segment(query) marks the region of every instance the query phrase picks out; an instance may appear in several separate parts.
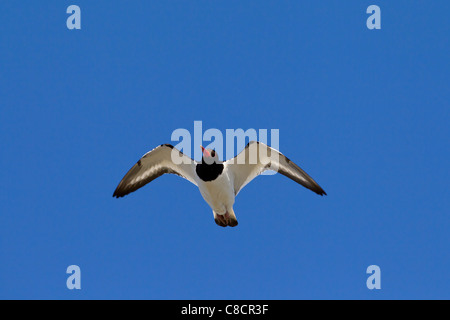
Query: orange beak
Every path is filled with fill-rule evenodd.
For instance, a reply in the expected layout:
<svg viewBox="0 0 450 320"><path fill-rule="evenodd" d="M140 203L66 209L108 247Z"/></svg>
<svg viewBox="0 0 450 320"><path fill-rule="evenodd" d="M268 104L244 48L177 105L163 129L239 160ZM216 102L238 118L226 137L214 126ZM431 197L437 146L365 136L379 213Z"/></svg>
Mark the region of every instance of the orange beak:
<svg viewBox="0 0 450 320"><path fill-rule="evenodd" d="M203 156L206 157L211 157L211 156L208 150L207 150L202 146L200 146L202 150Z"/></svg>

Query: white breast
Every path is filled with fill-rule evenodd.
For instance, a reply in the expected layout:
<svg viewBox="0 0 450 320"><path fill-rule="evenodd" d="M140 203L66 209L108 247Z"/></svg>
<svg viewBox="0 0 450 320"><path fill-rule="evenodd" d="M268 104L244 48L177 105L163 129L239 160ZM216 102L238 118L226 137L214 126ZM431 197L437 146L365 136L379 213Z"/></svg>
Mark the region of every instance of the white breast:
<svg viewBox="0 0 450 320"><path fill-rule="evenodd" d="M225 169L222 173L218 178L212 181L206 182L202 180L198 180L198 186L202 195L204 199L215 212L219 214L224 214L233 207L235 197L233 185L229 175L229 171Z"/></svg>

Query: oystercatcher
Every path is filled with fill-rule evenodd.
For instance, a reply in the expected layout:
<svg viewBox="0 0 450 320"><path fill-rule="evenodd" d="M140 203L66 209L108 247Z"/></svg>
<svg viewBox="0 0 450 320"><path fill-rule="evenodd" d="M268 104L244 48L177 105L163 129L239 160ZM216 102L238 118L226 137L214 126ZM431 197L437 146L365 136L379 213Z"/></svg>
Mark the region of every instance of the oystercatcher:
<svg viewBox="0 0 450 320"><path fill-rule="evenodd" d="M325 191L302 169L278 151L260 142L252 141L236 157L224 162L220 161L216 151L202 147L202 162L197 162L169 144L164 144L157 147L143 156L128 172L122 179L114 192L113 197L122 197L142 187L148 183L166 173L176 174L188 180L198 187L204 199L212 209L216 224L223 227L229 226L234 227L238 224L233 208L235 198L243 187L263 172L267 170L273 170L278 172L320 195L326 195Z"/></svg>

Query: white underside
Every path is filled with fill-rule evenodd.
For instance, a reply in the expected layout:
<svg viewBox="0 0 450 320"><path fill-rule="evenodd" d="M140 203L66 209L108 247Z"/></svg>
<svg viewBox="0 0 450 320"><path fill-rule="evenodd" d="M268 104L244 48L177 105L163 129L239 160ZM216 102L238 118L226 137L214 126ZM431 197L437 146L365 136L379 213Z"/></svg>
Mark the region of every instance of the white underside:
<svg viewBox="0 0 450 320"><path fill-rule="evenodd" d="M212 181L206 182L200 179L199 178L197 182L200 192L204 199L212 209L216 213L222 215L232 210L234 203L235 199L234 188L231 176L229 172L225 166L223 173L219 177Z"/></svg>

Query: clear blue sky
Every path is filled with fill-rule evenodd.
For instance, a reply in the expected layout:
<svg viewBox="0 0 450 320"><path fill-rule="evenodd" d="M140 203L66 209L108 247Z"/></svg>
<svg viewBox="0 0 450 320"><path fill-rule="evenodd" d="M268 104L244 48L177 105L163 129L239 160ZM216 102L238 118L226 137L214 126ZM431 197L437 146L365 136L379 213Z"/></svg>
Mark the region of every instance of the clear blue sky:
<svg viewBox="0 0 450 320"><path fill-rule="evenodd" d="M0 5L0 136L1 140L0 229L0 298L36 298L85 299L97 298L202 299L339 299L450 298L449 201L449 23L450 2L442 1L77 1L2 1ZM193 129L193 121L202 120L204 129L270 128L280 129L280 150L307 171L329 194L322 198L281 175L260 177L240 192L234 208L240 223L237 228L216 227L210 209L194 186L179 177L166 175L123 199L112 198L113 191L127 170L147 151L162 143L169 143L172 130L179 128ZM382 29L370 31L366 26L366 8L373 3L382 7ZM366 268L373 263L381 267L382 290L371 291L366 288ZM66 8L75 3L82 9L82 30L66 29ZM66 288L66 267L78 264L82 273L82 289L71 291Z"/></svg>

